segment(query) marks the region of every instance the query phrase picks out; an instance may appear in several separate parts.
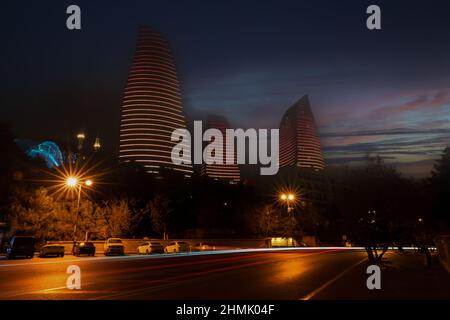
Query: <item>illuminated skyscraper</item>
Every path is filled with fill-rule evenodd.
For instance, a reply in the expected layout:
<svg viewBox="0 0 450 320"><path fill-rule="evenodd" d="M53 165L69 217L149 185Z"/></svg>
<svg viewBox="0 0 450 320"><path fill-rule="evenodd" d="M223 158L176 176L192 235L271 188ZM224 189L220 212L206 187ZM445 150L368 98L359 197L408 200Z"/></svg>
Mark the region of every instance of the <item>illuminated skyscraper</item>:
<svg viewBox="0 0 450 320"><path fill-rule="evenodd" d="M161 35L147 28L140 28L137 42L137 46L132 64L130 68L122 103L120 133L119 156L121 162L136 162L145 167L149 173L158 173L163 168L170 168L188 175L192 174L192 164L187 164L176 165L172 163L171 156L172 149L178 142L171 142L171 134L176 129L187 129L183 112L180 88L176 70L168 43Z"/></svg>
<svg viewBox="0 0 450 320"><path fill-rule="evenodd" d="M202 174L214 179L221 180L231 183L238 183L240 180L240 172L239 167L237 163L236 150L232 150L233 146L228 145L233 142L227 142L225 138L226 134L226 129L230 128L229 124L226 118L219 116L213 115L209 115L207 121L207 128L217 129L221 131L224 138L223 145L222 156L223 154L223 164L209 164L203 163L202 168ZM230 157L233 156L234 160L233 164L226 164L226 157L227 153Z"/></svg>
<svg viewBox="0 0 450 320"><path fill-rule="evenodd" d="M295 167L310 168L316 170L322 170L324 167L324 160L321 148L320 140L312 111L311 110L309 99L306 94L296 103L287 110L282 119L280 125L280 167Z"/></svg>

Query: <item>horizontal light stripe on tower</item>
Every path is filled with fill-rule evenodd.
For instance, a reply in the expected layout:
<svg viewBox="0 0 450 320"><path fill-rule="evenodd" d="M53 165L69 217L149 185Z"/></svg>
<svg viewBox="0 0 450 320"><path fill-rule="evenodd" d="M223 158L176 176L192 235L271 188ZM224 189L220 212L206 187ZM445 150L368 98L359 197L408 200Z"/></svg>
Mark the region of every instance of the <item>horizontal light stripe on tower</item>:
<svg viewBox="0 0 450 320"><path fill-rule="evenodd" d="M177 129L186 129L186 124L183 112L181 94L175 65L167 41L159 34L147 28L140 28L134 58L129 70L128 80L124 93L122 103L119 148L119 158L121 162L134 162L142 164L148 172L157 173L164 167L187 174L192 174L192 165L184 163L177 165L172 162L171 157L175 146L180 141L171 141L172 132ZM190 150L186 148L186 155L190 159ZM186 144L181 144L187 148Z"/></svg>

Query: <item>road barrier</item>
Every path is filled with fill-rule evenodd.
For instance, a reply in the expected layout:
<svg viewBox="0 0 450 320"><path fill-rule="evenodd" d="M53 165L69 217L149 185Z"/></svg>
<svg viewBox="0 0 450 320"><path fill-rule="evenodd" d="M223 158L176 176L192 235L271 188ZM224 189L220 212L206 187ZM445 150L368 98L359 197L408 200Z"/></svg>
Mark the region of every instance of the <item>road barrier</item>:
<svg viewBox="0 0 450 320"><path fill-rule="evenodd" d="M228 249L251 248L271 248L271 242L270 238L265 238L263 239L171 239L167 240L157 239L122 239L124 246L124 250L126 254L130 254L137 253L137 247L147 242L153 241L154 242L158 242L166 246L175 241L181 241L188 242L191 247L193 247L198 243L206 243L214 246L216 250ZM48 241L47 244L59 244L65 246L65 254L72 254L73 241ZM94 240L93 242L96 248L96 254L104 254L104 246L105 240Z"/></svg>
<svg viewBox="0 0 450 320"><path fill-rule="evenodd" d="M450 235L439 235L434 238L434 240L436 247L438 251L439 259L441 263L447 271L448 272L450 273Z"/></svg>

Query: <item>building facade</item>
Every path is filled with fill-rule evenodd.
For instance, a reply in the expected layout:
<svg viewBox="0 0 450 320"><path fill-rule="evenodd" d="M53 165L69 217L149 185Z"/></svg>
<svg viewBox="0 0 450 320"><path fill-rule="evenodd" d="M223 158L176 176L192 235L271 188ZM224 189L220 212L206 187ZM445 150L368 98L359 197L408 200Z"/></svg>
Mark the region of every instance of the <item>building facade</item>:
<svg viewBox="0 0 450 320"><path fill-rule="evenodd" d="M324 169L324 159L319 136L314 117L310 107L309 97L306 95L289 108L283 116L280 125L280 151L279 155L280 167L294 167L309 168L317 171Z"/></svg>
<svg viewBox="0 0 450 320"><path fill-rule="evenodd" d="M186 122L183 111L179 80L168 42L164 39L162 35L148 28L140 28L138 36L136 51L130 69L122 103L121 114L119 153L120 162L136 162L151 173L159 173L163 168L172 169L188 176L192 174L192 164L174 164L171 159L172 149L179 141L171 141L172 132L177 129L186 129ZM186 155L190 160L190 154Z"/></svg>
<svg viewBox="0 0 450 320"><path fill-rule="evenodd" d="M229 144L233 142L227 142L225 138L223 141L223 149L222 153L223 159L223 164L209 164L203 163L201 171L202 175L210 177L210 178L220 180L234 184L240 182L240 171L239 166L237 162L236 150L233 150L234 146ZM207 128L217 129L221 131L223 137L227 136L226 135L226 129L231 129L228 121L225 117L214 115L209 115L207 119ZM233 164L226 164L226 159L227 155L234 158ZM209 161L210 159L204 159Z"/></svg>

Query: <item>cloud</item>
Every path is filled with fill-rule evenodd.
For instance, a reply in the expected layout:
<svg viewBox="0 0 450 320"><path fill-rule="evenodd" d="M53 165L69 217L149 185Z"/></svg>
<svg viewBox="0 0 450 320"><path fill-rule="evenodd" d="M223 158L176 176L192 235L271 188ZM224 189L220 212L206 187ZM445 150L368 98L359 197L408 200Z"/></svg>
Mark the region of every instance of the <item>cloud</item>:
<svg viewBox="0 0 450 320"><path fill-rule="evenodd" d="M418 176L428 175L432 167L433 162L440 157L442 151L450 142L450 128L434 129L423 129L395 128L397 129L375 130L366 130L342 132L330 132L322 135L323 148L328 165L338 165L342 164L357 165L364 163L368 155L378 155L384 159L387 163L393 165L407 175Z"/></svg>
<svg viewBox="0 0 450 320"><path fill-rule="evenodd" d="M450 134L450 128L428 129L421 129L399 128L393 129L368 130L353 131L341 132L332 132L324 133L320 136L325 137L346 137L353 136L357 137L362 136L376 136L383 135L381 136L396 135L404 135L419 134L423 135L432 134Z"/></svg>
<svg viewBox="0 0 450 320"><path fill-rule="evenodd" d="M430 91L417 93L411 96L402 97L396 101L386 102L391 104L385 107L380 108L372 112L370 115L379 118L384 119L396 114L417 111L424 111L429 112L431 109L440 108L443 106L450 104L450 89L442 89L438 90L432 90Z"/></svg>

